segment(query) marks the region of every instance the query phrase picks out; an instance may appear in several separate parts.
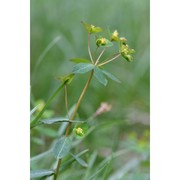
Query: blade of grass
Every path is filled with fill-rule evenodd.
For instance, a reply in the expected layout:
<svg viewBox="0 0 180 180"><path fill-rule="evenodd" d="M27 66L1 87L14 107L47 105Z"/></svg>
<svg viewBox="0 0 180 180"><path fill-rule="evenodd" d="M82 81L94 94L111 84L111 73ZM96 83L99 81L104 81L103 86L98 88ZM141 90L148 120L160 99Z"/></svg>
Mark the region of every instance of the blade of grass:
<svg viewBox="0 0 180 180"><path fill-rule="evenodd" d="M51 48L62 38L59 36L56 37L56 38L52 40L41 54L37 60L35 65L34 69L33 73L34 72L32 80L33 79L34 79L36 71L39 65L42 61Z"/></svg>
<svg viewBox="0 0 180 180"><path fill-rule="evenodd" d="M48 100L47 102L41 111L36 117L35 119L31 121L30 126L30 128L33 128L39 120L48 106L49 106L51 102L56 96L63 87L64 87L65 83L64 83L60 85Z"/></svg>

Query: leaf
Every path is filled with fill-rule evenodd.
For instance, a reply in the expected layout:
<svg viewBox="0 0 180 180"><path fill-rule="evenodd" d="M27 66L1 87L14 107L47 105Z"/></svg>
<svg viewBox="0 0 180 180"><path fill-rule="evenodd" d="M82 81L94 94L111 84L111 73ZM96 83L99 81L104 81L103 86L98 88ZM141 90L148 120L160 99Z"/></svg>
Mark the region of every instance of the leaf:
<svg viewBox="0 0 180 180"><path fill-rule="evenodd" d="M109 47L113 46L113 43L107 39L106 40L106 45L103 47Z"/></svg>
<svg viewBox="0 0 180 180"><path fill-rule="evenodd" d="M61 168L62 171L68 168L75 160L76 159L72 158L68 160L64 163L62 163ZM90 150L88 149L86 149L81 152L77 154L76 153L76 157L80 157L81 156Z"/></svg>
<svg viewBox="0 0 180 180"><path fill-rule="evenodd" d="M90 33L97 33L102 31L102 28L98 27L95 26L91 24L91 25L86 23L82 21L81 22L84 26L86 30Z"/></svg>
<svg viewBox="0 0 180 180"><path fill-rule="evenodd" d="M31 121L30 126L31 129L36 126L37 123L43 114L44 112L50 104L51 102L56 96L59 92L64 86L63 82L55 91L48 100L47 102L41 111L36 117L36 118Z"/></svg>
<svg viewBox="0 0 180 180"><path fill-rule="evenodd" d="M49 127L44 127L38 126L37 129L39 133L45 135L45 136L54 137L54 138L57 137L57 131L56 130L51 128L48 126Z"/></svg>
<svg viewBox="0 0 180 180"><path fill-rule="evenodd" d="M113 75L110 73L104 70L102 70L103 73L112 80L116 82L121 83L121 81Z"/></svg>
<svg viewBox="0 0 180 180"><path fill-rule="evenodd" d="M88 167L88 164L82 159L77 156L72 154L73 153L70 153L73 157L80 165L84 167Z"/></svg>
<svg viewBox="0 0 180 180"><path fill-rule="evenodd" d="M84 63L80 63L76 65L73 67L73 73L85 73L93 69L94 69L95 66L92 64Z"/></svg>
<svg viewBox="0 0 180 180"><path fill-rule="evenodd" d="M30 116L32 116L32 115L37 109L40 104L39 104L33 108L30 112Z"/></svg>
<svg viewBox="0 0 180 180"><path fill-rule="evenodd" d="M63 122L73 122L71 123L75 122L74 123L80 122L78 123L83 123L83 121L78 121L74 120L72 121L65 117L62 117L58 118L54 118L45 120L47 119L43 120L40 121L44 124L51 124Z"/></svg>
<svg viewBox="0 0 180 180"><path fill-rule="evenodd" d="M78 58L74 58L69 60L75 63L90 63L90 61L86 59Z"/></svg>
<svg viewBox="0 0 180 180"><path fill-rule="evenodd" d="M31 170L30 173L30 178L39 178L46 177L50 176L54 174L54 171L52 170L46 169L42 169L40 170Z"/></svg>
<svg viewBox="0 0 180 180"><path fill-rule="evenodd" d="M99 174L100 174L105 167L110 163L108 162L106 162L102 167L98 168L98 170L91 176L86 180L90 180L94 178Z"/></svg>
<svg viewBox="0 0 180 180"><path fill-rule="evenodd" d="M62 137L55 145L53 149L53 153L56 158L59 159L60 159L66 156L69 152L71 148L71 141L69 137Z"/></svg>
<svg viewBox="0 0 180 180"><path fill-rule="evenodd" d="M32 157L31 158L30 160L31 162L40 160L42 158L48 157L49 153L50 155L52 151L52 149L50 149L37 155Z"/></svg>
<svg viewBox="0 0 180 180"><path fill-rule="evenodd" d="M89 176L90 172L93 167L97 157L97 151L94 151L90 156L88 160L88 168L87 168L83 179L87 179Z"/></svg>
<svg viewBox="0 0 180 180"><path fill-rule="evenodd" d="M72 73L64 76L61 76L56 79L60 80L63 84L70 84L72 81L75 75L75 74Z"/></svg>
<svg viewBox="0 0 180 180"><path fill-rule="evenodd" d="M100 68L96 67L94 69L94 75L99 82L105 86L106 86L108 81L105 77L102 70Z"/></svg>

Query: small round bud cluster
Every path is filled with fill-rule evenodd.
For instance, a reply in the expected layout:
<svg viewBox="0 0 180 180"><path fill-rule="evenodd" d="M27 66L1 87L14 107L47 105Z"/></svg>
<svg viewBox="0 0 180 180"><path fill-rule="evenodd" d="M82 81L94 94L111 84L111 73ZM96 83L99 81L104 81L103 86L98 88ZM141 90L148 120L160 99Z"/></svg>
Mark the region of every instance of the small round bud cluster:
<svg viewBox="0 0 180 180"><path fill-rule="evenodd" d="M96 44L99 48L99 46L105 46L107 42L108 41L104 38L99 38L96 40Z"/></svg>
<svg viewBox="0 0 180 180"><path fill-rule="evenodd" d="M79 127L75 130L77 135L83 136L84 135L83 130L83 129Z"/></svg>

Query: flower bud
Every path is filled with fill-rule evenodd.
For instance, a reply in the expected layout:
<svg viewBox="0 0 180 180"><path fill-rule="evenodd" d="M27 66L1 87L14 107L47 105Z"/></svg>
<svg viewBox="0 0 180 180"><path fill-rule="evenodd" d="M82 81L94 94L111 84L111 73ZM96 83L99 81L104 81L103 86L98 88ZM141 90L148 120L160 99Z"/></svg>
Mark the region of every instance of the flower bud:
<svg viewBox="0 0 180 180"><path fill-rule="evenodd" d="M111 40L112 41L119 41L119 37L118 36L119 34L117 30L116 30L112 33Z"/></svg>
<svg viewBox="0 0 180 180"><path fill-rule="evenodd" d="M125 45L127 41L127 39L123 37L120 38L120 43L124 44Z"/></svg>
<svg viewBox="0 0 180 180"><path fill-rule="evenodd" d="M107 41L105 38L98 38L96 41L96 45L99 47L100 46L105 46Z"/></svg>
<svg viewBox="0 0 180 180"><path fill-rule="evenodd" d="M127 43L126 45L127 41L126 38L122 37L120 39L120 52L122 56L123 57L129 62L133 61L133 57L132 54L136 51L134 49L130 49L128 45Z"/></svg>

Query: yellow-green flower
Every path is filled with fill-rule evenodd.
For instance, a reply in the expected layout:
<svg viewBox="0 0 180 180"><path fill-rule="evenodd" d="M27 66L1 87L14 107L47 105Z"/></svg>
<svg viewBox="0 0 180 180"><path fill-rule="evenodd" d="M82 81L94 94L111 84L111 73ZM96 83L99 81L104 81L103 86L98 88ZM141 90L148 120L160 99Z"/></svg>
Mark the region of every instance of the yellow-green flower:
<svg viewBox="0 0 180 180"><path fill-rule="evenodd" d="M81 124L77 124L74 129L73 131L75 135L77 138L81 138L85 136L88 131L88 127L87 123L83 123Z"/></svg>
<svg viewBox="0 0 180 180"><path fill-rule="evenodd" d="M75 130L77 135L83 136L84 134L83 129L79 127L80 128L76 128Z"/></svg>
<svg viewBox="0 0 180 180"><path fill-rule="evenodd" d="M96 44L99 48L99 46L105 46L107 42L107 39L103 38L99 38L96 40Z"/></svg>
<svg viewBox="0 0 180 180"><path fill-rule="evenodd" d="M127 42L126 38L122 37L120 39L120 52L122 56L123 57L128 61L130 62L133 61L133 57L132 54L136 51L134 49L130 49L127 43Z"/></svg>
<svg viewBox="0 0 180 180"><path fill-rule="evenodd" d="M119 41L119 36L118 38L119 34L117 30L116 30L112 33L111 37L111 41Z"/></svg>

